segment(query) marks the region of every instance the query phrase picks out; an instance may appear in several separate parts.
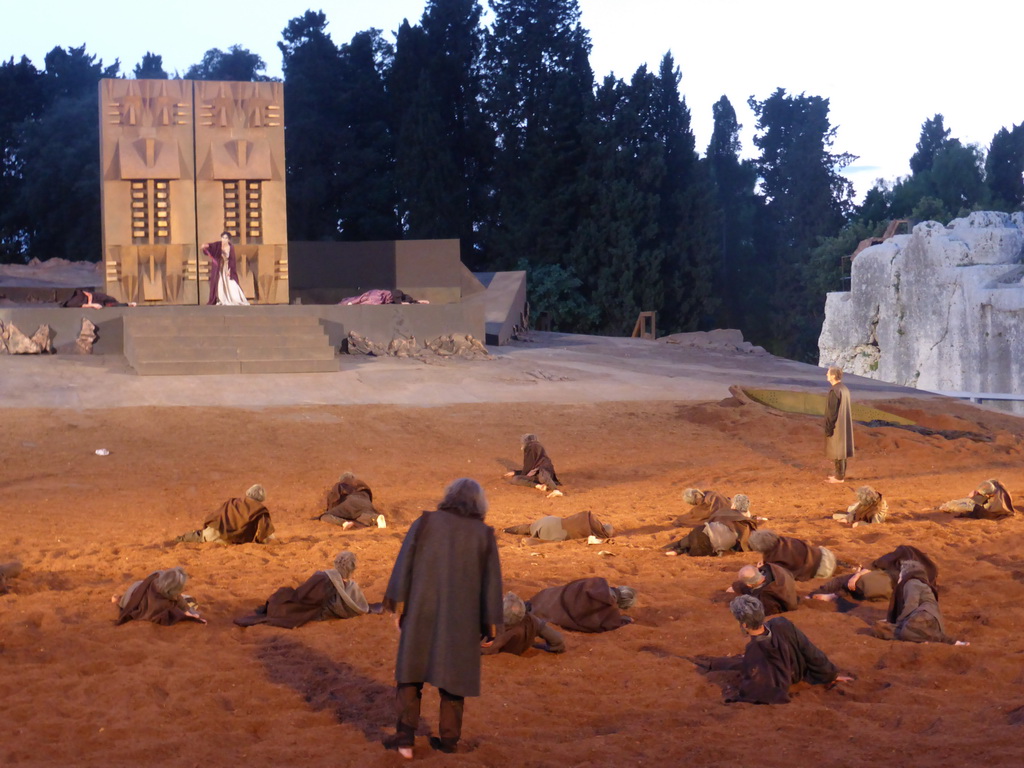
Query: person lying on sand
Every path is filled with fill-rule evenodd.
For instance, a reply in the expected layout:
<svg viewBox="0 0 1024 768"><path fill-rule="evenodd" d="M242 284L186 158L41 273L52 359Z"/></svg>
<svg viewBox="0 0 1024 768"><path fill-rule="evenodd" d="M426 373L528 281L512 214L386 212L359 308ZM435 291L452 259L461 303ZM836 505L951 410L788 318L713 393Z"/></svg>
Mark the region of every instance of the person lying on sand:
<svg viewBox="0 0 1024 768"><path fill-rule="evenodd" d="M737 580L726 591L742 595L748 595L756 598L762 603L765 615L773 615L798 609L799 604L793 576L785 567L772 563L765 563L760 566L746 565L739 569Z"/></svg>
<svg viewBox="0 0 1024 768"><path fill-rule="evenodd" d="M677 519L676 525L696 525L708 521L713 513L731 508L731 499L727 496L718 493L712 490L703 490L696 488L686 488L682 494L682 500L692 508Z"/></svg>
<svg viewBox="0 0 1024 768"><path fill-rule="evenodd" d="M117 605L119 614L116 624L120 625L132 620L146 620L161 625L172 625L180 621L189 620L205 624L205 620L200 617L195 600L182 592L189 577L181 566L173 568L155 571L144 579L135 582L121 595L113 595L110 601Z"/></svg>
<svg viewBox="0 0 1024 768"><path fill-rule="evenodd" d="M269 512L263 503L266 498L266 492L263 486L258 484L250 487L243 498L233 498L228 500L214 513L204 521L202 528L177 537L176 542L196 543L218 542L231 544L254 543L264 543L274 537L274 528Z"/></svg>
<svg viewBox="0 0 1024 768"><path fill-rule="evenodd" d="M499 653L522 655L532 648L537 648L556 654L565 652L565 644L562 635L545 621L537 617L515 593L510 592L505 595L503 602L504 627L493 640L485 640L481 642L481 655L493 655ZM543 643L536 643L537 638L541 639Z"/></svg>
<svg viewBox="0 0 1024 768"><path fill-rule="evenodd" d="M833 514L833 519L856 527L863 524L875 524L884 522L888 515L888 505L881 494L869 486L860 486L856 491L858 501L848 507L847 511Z"/></svg>
<svg viewBox="0 0 1024 768"><path fill-rule="evenodd" d="M902 562L899 580L892 596L886 620L879 621L872 628L876 636L882 639L915 642L937 642L965 646L967 642L954 639L947 634L934 587L929 581L925 566L913 559Z"/></svg>
<svg viewBox="0 0 1024 768"><path fill-rule="evenodd" d="M835 601L840 597L851 598L861 601L867 601L888 600L892 594L892 583L888 573L878 569L868 569L860 567L854 574L841 574L822 584L807 596L807 598L825 601Z"/></svg>
<svg viewBox="0 0 1024 768"><path fill-rule="evenodd" d="M342 551L334 559L332 569L316 572L298 587L283 587L275 591L266 602L252 613L235 619L234 623L240 626L263 624L287 628L297 628L311 621L317 621L352 618L369 613L371 609L359 586L352 578L356 565L356 557L351 551Z"/></svg>
<svg viewBox="0 0 1024 768"><path fill-rule="evenodd" d="M757 529L757 522L750 516L748 496L741 494L737 494L730 509L718 509L710 514L706 521L697 525L684 537L665 546L667 556L686 554L693 556L716 556L731 551L749 551L749 538L751 533Z"/></svg>
<svg viewBox="0 0 1024 768"><path fill-rule="evenodd" d="M953 500L945 503L939 510L957 513L955 517L966 518L998 520L1015 515L1015 510L1009 493L1003 485L996 479L992 479L983 483L973 492L969 498Z"/></svg>
<svg viewBox="0 0 1024 768"><path fill-rule="evenodd" d="M549 498L564 495L559 488L560 484L551 459L535 434L530 433L522 435L521 442L521 447L523 454L523 466L521 470L516 470L505 473L504 477L512 484L530 486L547 493Z"/></svg>
<svg viewBox="0 0 1024 768"><path fill-rule="evenodd" d="M628 586L611 587L603 577L591 577L577 580L561 586L550 587L540 591L528 601L528 609L537 617L572 631L596 633L614 630L633 622L632 618L623 616L621 612L635 605L636 591Z"/></svg>
<svg viewBox="0 0 1024 768"><path fill-rule="evenodd" d="M837 565L835 555L825 547L815 546L796 538L781 536L769 530L757 530L749 535L749 549L762 553L762 562L781 565L789 570L797 581L805 581L817 578L828 578L834 574Z"/></svg>
<svg viewBox="0 0 1024 768"><path fill-rule="evenodd" d="M614 535L614 527L610 524L604 524L591 511L585 511L567 517L545 516L531 523L514 526L503 529L507 533L526 536L545 541L561 541L579 539L597 539L592 543L600 543Z"/></svg>
<svg viewBox="0 0 1024 768"><path fill-rule="evenodd" d="M348 529L355 527L370 527L387 528L384 516L376 510L373 504L373 494L369 486L350 472L345 472L339 477L339 481L327 492L325 512L315 518Z"/></svg>

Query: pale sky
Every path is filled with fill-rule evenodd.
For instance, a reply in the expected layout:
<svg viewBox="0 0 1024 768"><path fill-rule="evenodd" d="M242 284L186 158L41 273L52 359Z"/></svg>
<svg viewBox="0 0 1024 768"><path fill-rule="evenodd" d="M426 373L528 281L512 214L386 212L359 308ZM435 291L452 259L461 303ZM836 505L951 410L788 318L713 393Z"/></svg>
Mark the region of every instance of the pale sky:
<svg viewBox="0 0 1024 768"><path fill-rule="evenodd" d="M1019 85L1022 14L1014 2L981 0L960 4L899 0L863 0L853 3L794 0L713 2L709 0L580 0L583 25L591 32L591 64L598 82L609 72L627 80L642 63L655 70L664 52L671 51L682 74L681 91L690 110L699 153L704 154L713 127L712 104L726 94L743 124L743 155L753 156L754 117L746 105L749 96L764 100L780 87L794 95L802 93L829 98L831 124L838 127L834 151L860 155L848 172L859 200L878 177L892 180L907 173L923 121L940 112L953 137L987 148L995 131L1024 121L1024 97ZM164 4L119 0L0 0L0 58L28 56L39 69L50 48L82 45L108 64L120 58L122 73L129 73L147 50L162 55L165 70L183 72L210 48L226 49L237 43L264 57L269 75L281 75L281 55L276 46L288 21L309 9L325 11L334 43L347 42L356 32L376 26L390 41L404 18L415 24L421 18L426 0L246 0L180 0Z"/></svg>

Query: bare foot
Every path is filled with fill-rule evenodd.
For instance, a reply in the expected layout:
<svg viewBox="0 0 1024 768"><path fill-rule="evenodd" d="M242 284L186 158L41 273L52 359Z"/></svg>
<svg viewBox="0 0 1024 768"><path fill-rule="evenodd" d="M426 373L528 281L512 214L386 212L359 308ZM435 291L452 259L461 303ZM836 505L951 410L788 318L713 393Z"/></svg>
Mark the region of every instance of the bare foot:
<svg viewBox="0 0 1024 768"><path fill-rule="evenodd" d="M115 604L119 602L120 596L115 594L111 596L111 602Z"/></svg>
<svg viewBox="0 0 1024 768"><path fill-rule="evenodd" d="M376 524L379 529L383 529L387 527L386 521L384 515L378 515Z"/></svg>
<svg viewBox="0 0 1024 768"><path fill-rule="evenodd" d="M537 484L536 483L535 488L542 491L547 491L548 489L546 485L542 484Z"/></svg>
<svg viewBox="0 0 1024 768"><path fill-rule="evenodd" d="M833 601L837 600L837 595L833 594L815 594L807 596L811 599L814 599L824 601Z"/></svg>
<svg viewBox="0 0 1024 768"><path fill-rule="evenodd" d="M837 484L846 482L844 481L846 480L838 479L834 476L830 476L826 478L825 482L830 483Z"/></svg>
<svg viewBox="0 0 1024 768"><path fill-rule="evenodd" d="M547 498L551 498L560 497L564 495L560 490L556 489L547 494Z"/></svg>
<svg viewBox="0 0 1024 768"><path fill-rule="evenodd" d="M353 528L355 524L354 522L350 521L346 521L341 526L343 530L347 530Z"/></svg>
<svg viewBox="0 0 1024 768"><path fill-rule="evenodd" d="M675 551L670 551L672 550L664 552L665 556L678 556L678 553Z"/></svg>

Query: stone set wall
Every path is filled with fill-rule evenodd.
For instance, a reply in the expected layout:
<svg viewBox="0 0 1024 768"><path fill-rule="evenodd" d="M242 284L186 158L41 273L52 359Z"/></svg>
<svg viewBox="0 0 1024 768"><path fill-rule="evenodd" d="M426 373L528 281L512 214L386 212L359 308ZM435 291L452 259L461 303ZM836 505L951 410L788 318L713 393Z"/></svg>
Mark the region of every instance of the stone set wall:
<svg viewBox="0 0 1024 768"><path fill-rule="evenodd" d="M930 391L1017 394L1024 400L1024 213L975 212L946 226L934 221L917 224L910 235L899 235L863 251L852 260L851 291L828 293L819 345L820 365L837 364L849 373ZM1024 401L1011 406L1013 411L1024 412Z"/></svg>

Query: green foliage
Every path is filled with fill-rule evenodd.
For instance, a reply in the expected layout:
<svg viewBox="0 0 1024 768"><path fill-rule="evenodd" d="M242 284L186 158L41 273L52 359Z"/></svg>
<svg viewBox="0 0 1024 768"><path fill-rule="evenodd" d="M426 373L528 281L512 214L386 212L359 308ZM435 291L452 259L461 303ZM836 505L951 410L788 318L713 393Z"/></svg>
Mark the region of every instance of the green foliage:
<svg viewBox="0 0 1024 768"><path fill-rule="evenodd" d="M478 247L486 197L484 178L493 144L481 110L482 77L481 72L484 34L480 24L482 10L477 0L430 0L418 27L403 23L398 32L395 58L388 74L387 86L394 116L393 123L396 133L396 183L404 232L407 237L425 238L438 237L461 239L464 262L472 262Z"/></svg>
<svg viewBox="0 0 1024 768"><path fill-rule="evenodd" d="M193 80L254 82L272 80L264 74L267 65L260 56L237 44L231 46L227 52L215 48L207 51L200 62L189 67L184 76L185 79Z"/></svg>
<svg viewBox="0 0 1024 768"><path fill-rule="evenodd" d="M162 56L147 51L144 55L140 63L135 66L133 70L133 75L135 79L168 79L168 74L163 70Z"/></svg>
<svg viewBox="0 0 1024 768"><path fill-rule="evenodd" d="M1008 212L1018 210L1024 203L1024 123L1014 126L1009 132L1004 126L993 137L985 163L986 183L992 208Z"/></svg>
<svg viewBox="0 0 1024 768"><path fill-rule="evenodd" d="M758 134L753 141L762 152L755 162L766 203L761 219L762 256L770 270L770 281L763 286L770 294L768 322L759 329L752 329L752 338L777 354L808 360L815 359L822 297L808 281L807 265L812 250L820 240L838 234L852 210L852 185L838 172L855 158L847 154L837 155L829 152L836 132L828 120L829 101L817 96L790 96L780 89L762 103L752 99L748 102L757 117Z"/></svg>
<svg viewBox="0 0 1024 768"><path fill-rule="evenodd" d="M916 147L916 152L910 159L909 163L913 174L923 173L931 170L936 155L949 141L950 130L945 128L943 115L936 114L922 125L921 135Z"/></svg>
<svg viewBox="0 0 1024 768"><path fill-rule="evenodd" d="M551 329L555 331L571 331L581 327L588 328L593 327L598 318L598 310L592 303L585 299L579 289L582 283L572 267L565 267L555 264L531 267L526 259L520 259L515 268L528 273L528 298L532 318L535 322L541 313L546 313L551 321Z"/></svg>

